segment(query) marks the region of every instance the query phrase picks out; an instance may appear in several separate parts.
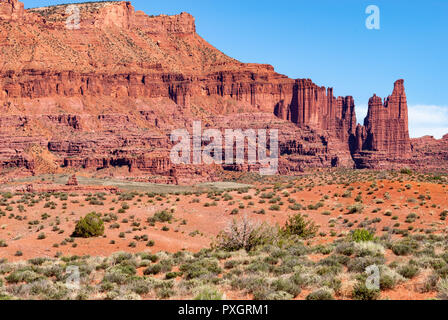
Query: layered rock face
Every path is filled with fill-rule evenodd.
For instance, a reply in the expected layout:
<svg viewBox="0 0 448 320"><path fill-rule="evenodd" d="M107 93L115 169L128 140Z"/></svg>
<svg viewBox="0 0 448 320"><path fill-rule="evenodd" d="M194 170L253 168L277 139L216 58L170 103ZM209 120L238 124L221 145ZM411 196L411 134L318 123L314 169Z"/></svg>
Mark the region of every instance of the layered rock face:
<svg viewBox="0 0 448 320"><path fill-rule="evenodd" d="M301 127L306 126L317 129L330 131L345 142L354 132L356 125L356 118L354 101L352 96L334 98L332 88L319 87L309 79L297 79L293 87L291 100L289 104L285 105L284 99L276 107L276 113L280 118L291 121Z"/></svg>
<svg viewBox="0 0 448 320"><path fill-rule="evenodd" d="M129 2L104 2L76 4L79 11L79 24L77 28L66 28L74 9L66 5L25 10L18 0L0 0L0 7L0 130L0 169L24 168L34 174L57 167L92 170L128 166L130 174L141 172L152 180L179 183L210 179L222 168L174 166L168 157L172 144L169 137L172 130L191 127L193 120L202 120L207 128L270 128L279 130L282 173L292 174L308 167L380 168L402 163L417 146L412 146L407 129L407 107L403 81L397 81L393 94L383 103L377 96L371 99L365 126L356 126L355 104L352 97L334 97L332 88L319 87L308 79L291 79L275 72L272 66L242 63L227 56L209 44L196 33L195 19L187 13L171 16L149 16L142 12L136 12ZM229 166L228 170L255 170L249 166ZM419 166L414 159L406 162Z"/></svg>
<svg viewBox="0 0 448 320"><path fill-rule="evenodd" d="M406 96L404 88L404 80L399 80L395 83L393 92L383 104L380 98L375 95L369 100L369 107L367 116L364 122L367 136L360 151L364 149L374 151L385 151L393 156L397 155L401 155L405 156L410 154L410 141L408 127L408 114Z"/></svg>
<svg viewBox="0 0 448 320"><path fill-rule="evenodd" d="M418 169L422 170L441 171L446 171L447 167L448 153L448 133L441 139L436 139L431 136L427 136L415 139L411 139L412 158L408 160L409 166Z"/></svg>
<svg viewBox="0 0 448 320"><path fill-rule="evenodd" d="M404 80L395 81L393 92L383 103L381 98L375 95L369 99L368 110L368 114L364 121L364 126L357 125L352 149L354 153L353 157L358 168L382 168L399 167L406 163L411 156L411 140L409 136L408 123L408 114L407 101L404 86Z"/></svg>
<svg viewBox="0 0 448 320"><path fill-rule="evenodd" d="M0 3L0 20L14 21L21 20L23 17L25 12L24 8L24 4L20 2L17 0L1 0Z"/></svg>

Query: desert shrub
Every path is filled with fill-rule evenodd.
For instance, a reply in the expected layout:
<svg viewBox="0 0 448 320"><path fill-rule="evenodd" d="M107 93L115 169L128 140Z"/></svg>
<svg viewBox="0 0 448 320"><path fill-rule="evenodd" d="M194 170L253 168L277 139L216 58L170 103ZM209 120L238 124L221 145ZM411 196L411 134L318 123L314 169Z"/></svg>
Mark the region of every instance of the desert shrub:
<svg viewBox="0 0 448 320"><path fill-rule="evenodd" d="M372 289L367 288L367 287L364 281L360 281L354 286L352 294L352 298L355 300L376 300L379 298L380 294L380 290Z"/></svg>
<svg viewBox="0 0 448 320"><path fill-rule="evenodd" d="M35 281L37 281L44 278L43 276L31 270L18 270L9 274L5 279L8 283L18 283L22 282L31 283Z"/></svg>
<svg viewBox="0 0 448 320"><path fill-rule="evenodd" d="M332 289L323 287L325 288L323 288L319 289L310 293L306 298L306 300L334 300L334 293Z"/></svg>
<svg viewBox="0 0 448 320"><path fill-rule="evenodd" d="M303 208L302 205L298 204L299 203L294 203L294 204L289 206L289 210L290 209L294 211L298 211L302 209Z"/></svg>
<svg viewBox="0 0 448 320"><path fill-rule="evenodd" d="M265 298L262 296L257 296L257 300L263 300L261 299L270 300L289 300L293 299L293 295L290 294L284 291L279 291L277 292L271 292L267 294ZM263 292L270 292L267 290ZM254 295L255 297L255 294Z"/></svg>
<svg viewBox="0 0 448 320"><path fill-rule="evenodd" d="M154 275L159 274L162 270L162 265L158 264L157 264L149 266L149 267L143 271L144 275Z"/></svg>
<svg viewBox="0 0 448 320"><path fill-rule="evenodd" d="M212 274L218 274L222 272L222 271L218 264L218 261L213 259L204 259L198 260L188 262L181 265L179 269L184 275L187 280L189 280L203 276Z"/></svg>
<svg viewBox="0 0 448 320"><path fill-rule="evenodd" d="M141 278L134 278L128 285L130 290L135 293L139 295L145 295L149 293L151 289L151 286L149 282Z"/></svg>
<svg viewBox="0 0 448 320"><path fill-rule="evenodd" d="M121 285L121 284L125 284L128 280L128 275L127 275L124 273L114 270L110 270L106 272L103 278L102 283L113 283Z"/></svg>
<svg viewBox="0 0 448 320"><path fill-rule="evenodd" d="M244 217L238 221L234 219L228 226L227 228L220 232L213 247L228 251L237 251L241 249L244 249L249 252L258 246L269 243L273 238L275 234L274 229L266 225L255 222L246 217Z"/></svg>
<svg viewBox="0 0 448 320"><path fill-rule="evenodd" d="M394 278L389 275L382 275L380 278L380 289L383 290L393 289L395 287L396 283Z"/></svg>
<svg viewBox="0 0 448 320"><path fill-rule="evenodd" d="M364 209L364 206L360 204L354 204L356 205L349 206L348 209L348 214L351 214L362 213Z"/></svg>
<svg viewBox="0 0 448 320"><path fill-rule="evenodd" d="M398 256L404 256L408 255L411 251L411 247L407 244L403 243L396 243L392 245L391 249L394 254Z"/></svg>
<svg viewBox="0 0 448 320"><path fill-rule="evenodd" d="M76 225L75 230L72 236L77 237L87 238L100 236L104 234L104 224L99 215L94 212L87 214L84 218L80 219Z"/></svg>
<svg viewBox="0 0 448 320"><path fill-rule="evenodd" d="M304 239L308 239L314 237L318 231L319 227L315 225L315 223L311 221L307 221L301 214L297 214L293 216L290 216L284 227L280 230L282 234L288 236L297 236Z"/></svg>
<svg viewBox="0 0 448 320"><path fill-rule="evenodd" d="M287 279L280 279L282 278L274 280L271 284L271 288L279 292L286 292L292 296L292 298L294 298L298 296L301 292L301 290L300 286L299 286L293 282L292 282Z"/></svg>
<svg viewBox="0 0 448 320"><path fill-rule="evenodd" d="M416 266L411 264L407 264L398 269L398 273L404 277L408 279L411 279L415 277L419 272L419 268Z"/></svg>
<svg viewBox="0 0 448 320"><path fill-rule="evenodd" d="M364 241L362 242L356 242L355 245L355 250L356 256L360 257L365 256L381 256L383 255L385 250L383 246L381 244L370 241Z"/></svg>
<svg viewBox="0 0 448 320"><path fill-rule="evenodd" d="M319 202L313 205L313 204L308 205L308 210L317 210L325 205L323 204L325 203Z"/></svg>
<svg viewBox="0 0 448 320"><path fill-rule="evenodd" d="M199 288L195 291L197 292L195 297L194 300L200 300L204 301L215 300L221 300L223 299L223 295L216 287L208 286L204 286Z"/></svg>
<svg viewBox="0 0 448 320"><path fill-rule="evenodd" d="M260 197L260 198L265 199L272 199L275 195L275 193L274 192L270 192L268 193L262 193Z"/></svg>
<svg viewBox="0 0 448 320"><path fill-rule="evenodd" d="M173 216L174 215L170 212L166 210L161 210L163 211L159 211L154 214L153 217L148 218L148 222L150 223L161 222L169 222L172 220Z"/></svg>
<svg viewBox="0 0 448 320"><path fill-rule="evenodd" d="M359 257L348 260L347 267L349 271L358 272L364 272L368 266L376 265L379 266L384 264L385 262L385 258L383 257L375 257L368 256L364 257Z"/></svg>
<svg viewBox="0 0 448 320"><path fill-rule="evenodd" d="M356 242L363 242L372 241L374 238L374 234L367 230L363 229L355 229L351 235L351 239Z"/></svg>
<svg viewBox="0 0 448 320"><path fill-rule="evenodd" d="M437 284L437 289L438 293L437 297L442 300L448 300L448 279L444 278L446 279L441 279Z"/></svg>
<svg viewBox="0 0 448 320"><path fill-rule="evenodd" d="M380 289L383 290L387 290L392 289L400 282L404 281L404 278L394 270L393 270L386 266L380 266Z"/></svg>
<svg viewBox="0 0 448 320"><path fill-rule="evenodd" d="M234 278L231 282L231 287L234 289L245 290L249 293L257 294L259 300L263 294L266 299L269 292L267 292L267 288L269 288L269 283L265 277L255 276L246 276Z"/></svg>
<svg viewBox="0 0 448 320"><path fill-rule="evenodd" d="M231 211L231 215L237 215L239 212L240 211L236 208L235 208Z"/></svg>
<svg viewBox="0 0 448 320"><path fill-rule="evenodd" d="M322 266L316 269L316 274L320 275L321 276L334 276L338 274L342 271L342 266L335 264L337 265L326 266Z"/></svg>
<svg viewBox="0 0 448 320"><path fill-rule="evenodd" d="M35 257L37 258L32 258L28 260L29 264L37 266L40 266L46 262L50 260L49 259L44 257Z"/></svg>
<svg viewBox="0 0 448 320"><path fill-rule="evenodd" d="M343 255L347 256L351 256L355 251L355 248L353 243L351 242L342 242L344 243L340 243L336 248L336 252Z"/></svg>

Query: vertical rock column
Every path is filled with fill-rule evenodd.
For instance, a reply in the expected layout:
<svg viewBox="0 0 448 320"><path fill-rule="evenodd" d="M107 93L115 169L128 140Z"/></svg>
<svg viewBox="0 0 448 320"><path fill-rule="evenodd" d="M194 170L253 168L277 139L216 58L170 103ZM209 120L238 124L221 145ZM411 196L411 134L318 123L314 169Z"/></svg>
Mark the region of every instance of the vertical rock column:
<svg viewBox="0 0 448 320"><path fill-rule="evenodd" d="M395 82L393 93L383 103L380 97L374 95L369 101L369 107L367 116L364 122L365 130L365 137L363 140L363 145L362 150L373 151L381 151L386 152L391 156L406 156L410 155L411 149L408 126L408 116L407 103L403 80L399 80Z"/></svg>

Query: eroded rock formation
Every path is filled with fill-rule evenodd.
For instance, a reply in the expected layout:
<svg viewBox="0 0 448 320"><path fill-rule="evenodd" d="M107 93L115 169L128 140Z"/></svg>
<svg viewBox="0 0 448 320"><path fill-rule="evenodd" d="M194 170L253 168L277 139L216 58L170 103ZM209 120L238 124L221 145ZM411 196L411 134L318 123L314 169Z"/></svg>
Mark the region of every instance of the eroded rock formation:
<svg viewBox="0 0 448 320"><path fill-rule="evenodd" d="M291 79L275 72L272 66L242 63L227 56L209 44L196 33L195 19L187 13L171 16L151 16L135 11L130 2L103 2L78 4L80 15L79 28L68 29L66 24L70 13L65 5L25 10L18 0L0 0L0 107L0 168L23 168L34 174L45 168L103 169L127 166L130 173L141 172L150 176L153 181L167 181L174 183L211 179L217 168L185 166L174 166L168 158L172 144L169 138L172 129L190 128L194 120L201 120L209 128L270 128L279 130L281 161L281 172L293 174L309 167L387 168L404 164L423 168L414 152L422 152L421 142L409 140L406 97L402 80L397 81L392 95L384 102L376 95L369 101L369 112L363 127L357 124L353 97L334 97L332 88L319 87L308 79ZM29 150L33 146L46 149L52 156L41 156L38 163ZM232 166L228 170L255 170L249 166ZM448 162L445 154L440 152L440 163Z"/></svg>
<svg viewBox="0 0 448 320"><path fill-rule="evenodd" d="M78 186L78 181L76 177L76 175L72 175L68 180L66 184L68 186Z"/></svg>
<svg viewBox="0 0 448 320"><path fill-rule="evenodd" d="M383 103L381 98L375 95L369 100L367 116L364 121L364 126L358 126L356 129L356 136L354 140L354 159L357 167L378 168L402 166L402 163L411 157L411 142L408 129L408 112L406 96L404 86L404 80L395 81L393 92Z"/></svg>
<svg viewBox="0 0 448 320"><path fill-rule="evenodd" d="M0 3L0 20L13 21L18 21L22 20L25 12L24 8L24 4L20 2L17 0L1 0Z"/></svg>

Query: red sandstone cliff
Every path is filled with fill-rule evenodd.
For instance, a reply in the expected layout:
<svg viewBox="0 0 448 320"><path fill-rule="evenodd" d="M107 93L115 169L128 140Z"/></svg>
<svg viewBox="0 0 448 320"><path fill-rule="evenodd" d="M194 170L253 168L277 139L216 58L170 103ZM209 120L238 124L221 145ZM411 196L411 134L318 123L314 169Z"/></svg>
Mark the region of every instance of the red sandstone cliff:
<svg viewBox="0 0 448 320"><path fill-rule="evenodd" d="M194 18L187 13L171 16L149 16L142 12L136 12L129 2L104 2L79 4L80 16L79 29L66 29L67 5L25 10L18 0L0 0L0 104L2 108L0 119L0 168L26 168L33 172L46 167L30 150L34 146L48 150L53 157L45 157L49 167L57 166L92 169L122 166L156 175L181 175L189 177L202 174L199 168L174 168L168 157L170 147L169 134L172 129L191 126L193 119L202 120L210 127L227 128L279 128L283 173L306 167L367 167L376 168L409 164L422 167L417 160L408 160L412 150L407 127L407 107L403 81L396 82L393 94L383 103L377 96L371 99L365 126L356 126L355 105L352 97L333 97L333 89L317 86L308 79L294 80L279 74L270 65L244 64L227 56L209 44L196 33Z"/></svg>
<svg viewBox="0 0 448 320"><path fill-rule="evenodd" d="M19 21L23 19L25 11L24 8L24 4L16 0L2 0L0 4L0 18L1 20L12 21Z"/></svg>
<svg viewBox="0 0 448 320"><path fill-rule="evenodd" d="M408 129L408 114L407 101L404 86L404 80L397 80L394 85L393 93L383 102L381 98L375 95L369 100L367 116L364 121L364 126L359 125L356 129L354 143L352 148L356 165L361 168L365 167L369 168L400 167L411 157L411 142Z"/></svg>
<svg viewBox="0 0 448 320"><path fill-rule="evenodd" d="M319 87L309 79L297 79L292 90L292 95L290 103L286 104L285 100L281 100L276 107L276 114L281 118L285 120L289 120L300 126L305 126L333 132L337 137L344 141L348 141L350 135L354 134L354 130L356 125L356 118L354 101L351 96L334 98L332 88Z"/></svg>

